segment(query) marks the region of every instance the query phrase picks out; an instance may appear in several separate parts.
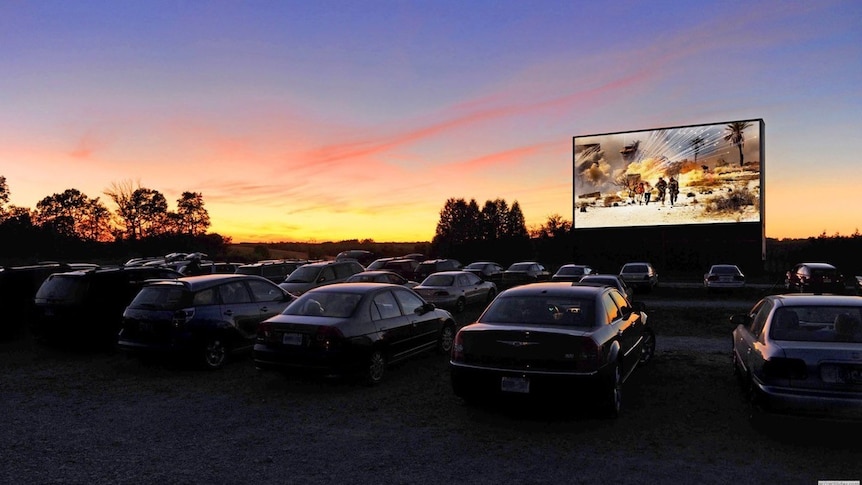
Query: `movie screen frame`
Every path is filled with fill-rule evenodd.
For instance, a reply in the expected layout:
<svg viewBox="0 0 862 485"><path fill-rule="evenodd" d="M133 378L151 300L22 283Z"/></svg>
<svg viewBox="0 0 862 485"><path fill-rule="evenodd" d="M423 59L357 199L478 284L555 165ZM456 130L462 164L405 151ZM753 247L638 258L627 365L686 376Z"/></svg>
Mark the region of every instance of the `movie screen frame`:
<svg viewBox="0 0 862 485"><path fill-rule="evenodd" d="M753 223L764 224L764 193L765 124L761 118L734 121L579 136L573 137L573 229L589 229L639 226L663 226Z"/></svg>

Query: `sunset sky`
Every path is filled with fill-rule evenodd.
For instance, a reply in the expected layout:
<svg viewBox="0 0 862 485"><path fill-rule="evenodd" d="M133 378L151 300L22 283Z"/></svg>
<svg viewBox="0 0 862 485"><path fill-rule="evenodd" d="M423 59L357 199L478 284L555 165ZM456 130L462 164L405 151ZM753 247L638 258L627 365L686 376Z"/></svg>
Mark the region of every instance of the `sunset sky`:
<svg viewBox="0 0 862 485"><path fill-rule="evenodd" d="M128 181L163 192L173 210L182 191L202 192L215 231L238 242L372 239L379 242L428 241L433 237L441 209L448 198L518 201L530 227L556 214L572 220L572 138L581 135L759 118L765 120L766 236L780 238L853 233L861 228L859 197L862 179L862 1L464 1L434 0L404 1L164 1L32 1L0 0L0 174L6 177L13 205L34 208L40 199L73 187L115 209L104 190Z"/></svg>

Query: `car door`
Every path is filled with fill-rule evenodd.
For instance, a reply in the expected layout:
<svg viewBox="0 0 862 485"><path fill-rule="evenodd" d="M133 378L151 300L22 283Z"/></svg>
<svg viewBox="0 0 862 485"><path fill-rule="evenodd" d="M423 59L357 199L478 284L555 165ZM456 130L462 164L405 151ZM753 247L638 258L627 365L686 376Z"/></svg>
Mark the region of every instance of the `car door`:
<svg viewBox="0 0 862 485"><path fill-rule="evenodd" d="M483 280L477 276L471 273L466 273L458 275L458 285L463 288L467 303L473 303L481 301L484 301L484 296Z"/></svg>
<svg viewBox="0 0 862 485"><path fill-rule="evenodd" d="M634 323L638 316L632 313L625 315L617 305L610 293L615 290L609 289L600 296L600 303L609 324L615 331L620 347L620 352L623 356L622 360L623 364L623 375L626 376L633 368L637 364L638 358L634 351L640 336L637 328Z"/></svg>
<svg viewBox="0 0 862 485"><path fill-rule="evenodd" d="M747 327L735 333L734 346L734 350L744 368L750 373L754 374L757 370L762 368L763 358L762 351L765 341L763 333L765 325L774 306L772 302L768 300L763 300L756 305L749 313L750 323Z"/></svg>
<svg viewBox="0 0 862 485"><path fill-rule="evenodd" d="M293 299L286 295L284 291L276 285L266 281L252 279L247 281L251 293L254 300L258 305L259 314L258 319L262 321L276 315L281 313L289 304Z"/></svg>
<svg viewBox="0 0 862 485"><path fill-rule="evenodd" d="M416 332L414 325L402 312L398 302L390 287L378 291L374 294L371 303L371 317L385 348L384 352L386 353L390 361L397 360L401 358L409 352Z"/></svg>
<svg viewBox="0 0 862 485"><path fill-rule="evenodd" d="M260 317L259 304L254 301L245 282L241 280L234 280L222 284L217 287L222 318L231 328L233 334L240 340L245 340L245 343L251 343L255 336Z"/></svg>
<svg viewBox="0 0 862 485"><path fill-rule="evenodd" d="M625 332L624 338L620 345L625 345L625 349L626 355L641 355L641 345L643 341L643 336L646 326L639 313L632 310L630 301L626 298L617 290L612 290L608 293L618 309L622 318L626 318L622 311L626 307L630 313L626 319L629 325ZM629 363L636 364L639 358L628 358Z"/></svg>
<svg viewBox="0 0 862 485"><path fill-rule="evenodd" d="M416 294L406 289L393 289L393 292L400 306L402 313L409 322L412 327L412 335L410 344L406 346L411 351L416 351L436 345L437 341L442 325L442 321L436 317L435 312L428 312L424 311L425 302Z"/></svg>

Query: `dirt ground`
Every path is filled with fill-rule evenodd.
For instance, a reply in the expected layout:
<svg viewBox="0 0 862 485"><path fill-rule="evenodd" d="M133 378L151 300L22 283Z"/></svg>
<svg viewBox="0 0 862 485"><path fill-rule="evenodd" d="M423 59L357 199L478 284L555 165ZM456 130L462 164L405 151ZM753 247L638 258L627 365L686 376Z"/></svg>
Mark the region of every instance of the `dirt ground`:
<svg viewBox="0 0 862 485"><path fill-rule="evenodd" d="M206 372L166 363L146 364L112 352L78 352L41 346L26 336L0 344L0 454L0 483L373 483L416 484L439 483L499 484L590 483L782 483L815 484L819 480L862 480L862 425L792 417L770 417L763 426L752 422L731 370L729 349L721 346L725 315L706 317L705 331L685 333L694 317L672 305L661 305L658 294L649 304L664 323L657 327L657 357L625 383L622 415L616 420L595 418L590 411L562 402L507 401L468 406L450 392L447 357L429 354L391 368L380 386L369 388L346 380L291 377L255 370L249 359L238 359L220 371ZM464 324L479 312L475 309L458 316Z"/></svg>

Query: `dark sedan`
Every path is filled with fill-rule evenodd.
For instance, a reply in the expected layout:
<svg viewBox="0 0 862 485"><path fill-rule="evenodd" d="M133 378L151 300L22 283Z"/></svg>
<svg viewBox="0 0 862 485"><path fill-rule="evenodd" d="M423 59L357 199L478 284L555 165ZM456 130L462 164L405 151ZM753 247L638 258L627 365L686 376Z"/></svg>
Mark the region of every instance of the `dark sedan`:
<svg viewBox="0 0 862 485"><path fill-rule="evenodd" d="M731 321L737 325L733 332L733 367L756 410L820 415L828 417L841 417L862 418L862 298L851 296L806 294L802 295L770 295L760 300L748 313L733 316Z"/></svg>
<svg viewBox="0 0 862 485"><path fill-rule="evenodd" d="M844 277L834 265L828 263L816 262L806 262L797 264L790 270L786 272L785 286L789 291L805 292L828 293L842 294L845 290Z"/></svg>
<svg viewBox="0 0 862 485"><path fill-rule="evenodd" d="M484 280L498 283L502 280L502 275L505 270L500 264L494 262L482 261L471 263L463 268L464 270L472 273L478 276Z"/></svg>
<svg viewBox="0 0 862 485"><path fill-rule="evenodd" d="M631 299L634 293L633 288L627 285L625 281L620 277L616 275L604 274L590 274L581 278L577 283L578 285L589 286L607 286L614 287L628 298Z"/></svg>
<svg viewBox="0 0 862 485"><path fill-rule="evenodd" d="M552 281L561 281L576 282L585 276L593 273L594 271L590 266L577 264L565 264L558 269L551 278Z"/></svg>
<svg viewBox="0 0 862 485"><path fill-rule="evenodd" d="M568 283L539 283L510 289L500 293L475 323L463 327L456 335L450 359L451 381L455 394L468 400L506 395L577 395L578 402L597 400L606 414L613 417L617 416L621 408L623 383L639 365L650 360L655 352L655 336L640 305L632 303L616 289L602 286L579 286Z"/></svg>
<svg viewBox="0 0 862 485"><path fill-rule="evenodd" d="M519 262L511 265L504 271L501 280L502 286L511 286L550 280L550 274L542 264L535 262Z"/></svg>
<svg viewBox="0 0 862 485"><path fill-rule="evenodd" d="M382 381L387 365L431 349L445 354L451 349L455 328L455 321L450 313L426 302L413 291L402 286L376 283L342 283L317 288L305 293L282 313L261 323L258 327L253 353L255 365L261 369L294 370L327 374L359 373L365 382L373 385Z"/></svg>

